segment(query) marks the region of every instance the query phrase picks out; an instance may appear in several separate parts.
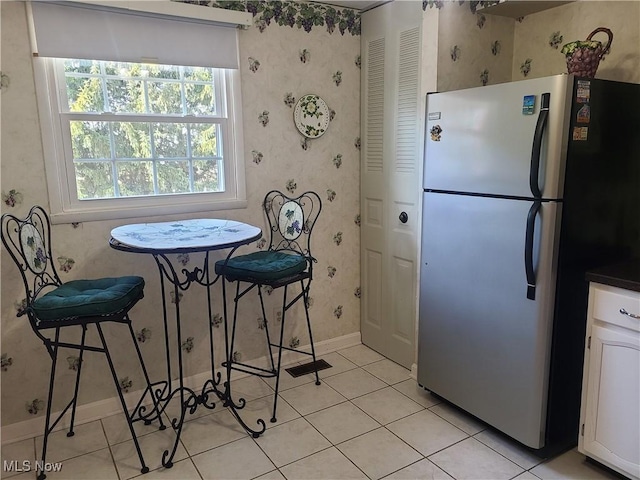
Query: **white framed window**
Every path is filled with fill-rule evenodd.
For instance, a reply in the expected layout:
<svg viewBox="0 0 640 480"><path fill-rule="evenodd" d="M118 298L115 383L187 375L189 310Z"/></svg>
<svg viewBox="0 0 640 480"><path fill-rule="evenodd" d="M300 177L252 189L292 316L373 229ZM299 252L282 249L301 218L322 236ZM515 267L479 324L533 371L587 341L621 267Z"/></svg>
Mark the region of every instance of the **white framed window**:
<svg viewBox="0 0 640 480"><path fill-rule="evenodd" d="M84 16L83 23L108 20L112 24L126 24L131 15L78 6L37 4L33 3L35 43L45 45L34 59L34 65L52 221L58 223L197 212L246 207L244 175L240 83L239 73L231 55L232 68L211 67L208 52L202 52L203 62L191 48L189 61L197 66L177 64L180 45L172 44L168 56L166 44L159 49L160 59L147 45L154 63L127 48L127 40L120 37L112 52L98 53L94 48L76 57L73 43L52 49L46 29L61 31L54 18L52 27L50 7L66 22L70 13ZM142 21L153 29L170 26L185 27L185 21L167 25L166 18L157 19L144 16ZM200 28L205 35L198 39L206 44L211 26L195 23L187 26L190 36ZM98 35L90 40L104 44ZM135 18L136 24L140 28L140 18Z"/></svg>

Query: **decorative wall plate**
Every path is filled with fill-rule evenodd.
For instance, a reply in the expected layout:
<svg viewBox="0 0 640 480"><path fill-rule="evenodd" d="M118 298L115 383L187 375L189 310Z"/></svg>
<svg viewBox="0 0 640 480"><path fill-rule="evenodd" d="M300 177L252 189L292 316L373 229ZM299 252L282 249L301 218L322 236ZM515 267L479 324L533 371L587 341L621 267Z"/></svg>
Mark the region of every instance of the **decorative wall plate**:
<svg viewBox="0 0 640 480"><path fill-rule="evenodd" d="M329 109L325 101L317 95L312 94L308 94L301 97L298 101L294 109L294 121L297 128L303 136L310 138L317 138L324 134L329 125L330 117Z"/></svg>

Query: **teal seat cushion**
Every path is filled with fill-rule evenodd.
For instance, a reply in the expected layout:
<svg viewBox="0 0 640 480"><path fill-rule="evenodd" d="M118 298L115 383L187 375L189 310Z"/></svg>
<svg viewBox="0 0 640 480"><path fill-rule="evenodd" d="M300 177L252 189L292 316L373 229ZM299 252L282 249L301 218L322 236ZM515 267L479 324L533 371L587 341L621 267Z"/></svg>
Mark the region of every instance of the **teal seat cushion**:
<svg viewBox="0 0 640 480"><path fill-rule="evenodd" d="M225 267L225 260L216 261L215 269L217 274L224 274L232 279L241 279L246 278L259 281L274 281L295 275L305 271L307 265L307 261L305 257L299 254L289 252L273 251L261 251L230 258Z"/></svg>
<svg viewBox="0 0 640 480"><path fill-rule="evenodd" d="M35 301L32 306L37 318L41 320L60 320L72 317L101 316L117 313L142 296L144 285L144 278L136 276L123 276L125 277L105 278L90 280L76 280L68 282L47 293Z"/></svg>

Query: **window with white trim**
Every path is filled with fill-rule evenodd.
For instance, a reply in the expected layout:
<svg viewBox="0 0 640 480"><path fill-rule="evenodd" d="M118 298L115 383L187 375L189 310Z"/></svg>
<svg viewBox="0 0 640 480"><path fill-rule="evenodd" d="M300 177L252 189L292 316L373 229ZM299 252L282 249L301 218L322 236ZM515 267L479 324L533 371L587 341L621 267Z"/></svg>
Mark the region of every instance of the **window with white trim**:
<svg viewBox="0 0 640 480"><path fill-rule="evenodd" d="M120 54L127 42L118 36L118 43L111 52L90 54L78 47L79 56L75 56L73 44L62 46L63 56L47 43L34 58L34 65L53 222L69 222L217 210L246 206L243 170L239 77L238 69L212 66L207 50L202 53L203 61L192 50L188 56L196 66L176 64L181 57L175 44L166 55L167 44L143 57L138 53ZM54 11L67 23L69 15L82 15L73 21L125 23L132 16L112 9L101 10L81 5L53 4ZM49 5L34 3L32 19L37 45L47 41L47 28L56 29L50 25ZM148 34L159 28L184 27L185 22L144 16L142 29ZM209 41L208 32L219 27L196 23L188 26L191 34L200 28L201 42Z"/></svg>
<svg viewBox="0 0 640 480"><path fill-rule="evenodd" d="M62 127L70 132L70 145L66 146L65 156L72 161L78 200L92 199L224 191L224 144L221 133L227 129L226 107L220 93L225 91L222 70L203 67L184 67L67 59L57 61L56 82L67 87L58 91L65 97L60 116Z"/></svg>

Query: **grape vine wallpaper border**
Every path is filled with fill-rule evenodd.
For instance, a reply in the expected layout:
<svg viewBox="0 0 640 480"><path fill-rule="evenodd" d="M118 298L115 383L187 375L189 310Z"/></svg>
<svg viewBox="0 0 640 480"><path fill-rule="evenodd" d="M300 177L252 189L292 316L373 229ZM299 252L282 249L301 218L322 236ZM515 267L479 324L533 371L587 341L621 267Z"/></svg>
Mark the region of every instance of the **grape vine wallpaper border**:
<svg viewBox="0 0 640 480"><path fill-rule="evenodd" d="M356 11L348 8L339 8L324 4L296 2L286 0L282 1L249 0L213 1L185 0L172 0L187 3L252 13L255 27L261 32L271 25L295 27L309 33L315 27L326 27L326 31L331 34L337 29L343 36L346 32L355 36L360 35L360 16Z"/></svg>
<svg viewBox="0 0 640 480"><path fill-rule="evenodd" d="M596 28L602 26L609 28L614 32L614 39L610 51L601 61L596 78L640 83L640 23L640 3L624 1L604 1L574 2L518 18L503 17L486 13L482 8L490 6L494 1L423 0L422 5L424 12L435 8L438 12L438 40L437 91L446 91L567 73L565 56L561 52L562 45L575 40L583 40ZM606 41L606 35L599 34L593 40Z"/></svg>

